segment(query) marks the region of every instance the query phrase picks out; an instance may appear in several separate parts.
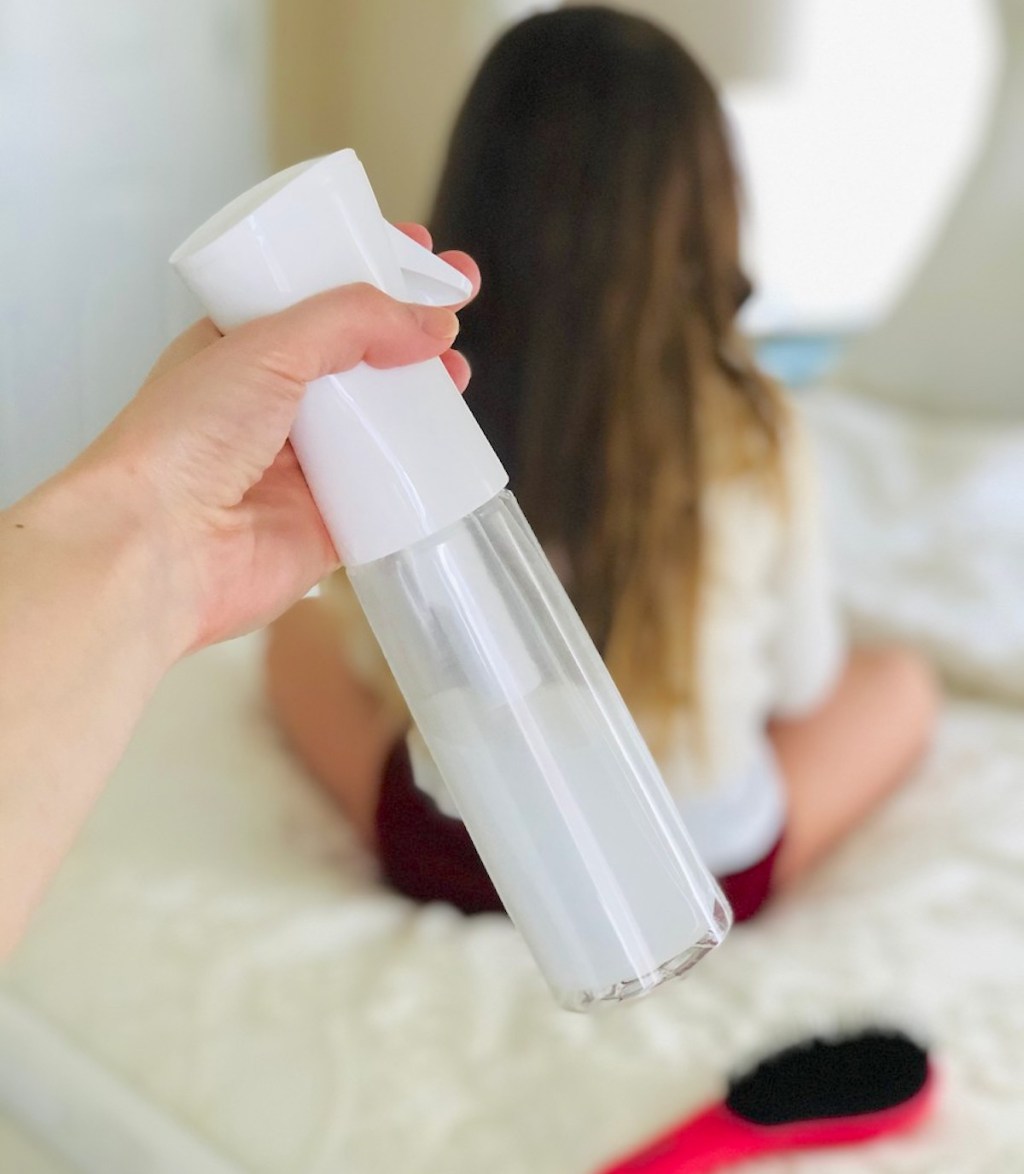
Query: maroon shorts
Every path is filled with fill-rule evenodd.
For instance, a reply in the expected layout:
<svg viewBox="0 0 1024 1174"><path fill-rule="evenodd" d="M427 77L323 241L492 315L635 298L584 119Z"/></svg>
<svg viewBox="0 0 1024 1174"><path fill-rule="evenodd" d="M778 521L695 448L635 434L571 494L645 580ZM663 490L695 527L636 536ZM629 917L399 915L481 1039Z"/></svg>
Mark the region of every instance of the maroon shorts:
<svg viewBox="0 0 1024 1174"><path fill-rule="evenodd" d="M444 814L431 799L415 785L405 739L398 742L385 767L377 812L378 851L384 877L396 891L418 902L446 901L468 915L489 912L504 912L503 905L462 822ZM761 861L738 873L718 878L738 922L754 917L770 896L775 862L781 839Z"/></svg>

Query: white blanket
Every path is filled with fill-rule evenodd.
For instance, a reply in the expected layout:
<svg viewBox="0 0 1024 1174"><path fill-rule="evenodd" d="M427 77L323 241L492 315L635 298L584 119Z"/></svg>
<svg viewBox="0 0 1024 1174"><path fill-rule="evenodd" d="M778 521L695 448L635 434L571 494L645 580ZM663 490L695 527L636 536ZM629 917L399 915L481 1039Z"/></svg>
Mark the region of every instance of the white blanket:
<svg viewBox="0 0 1024 1174"><path fill-rule="evenodd" d="M257 641L251 638L181 664L163 686L124 763L0 986L0 1101L98 1174L245 1172L258 1174L587 1174L714 1096L729 1069L810 1031L878 1021L912 1025L933 1041L946 1086L941 1114L918 1135L848 1152L762 1165L763 1174L1011 1174L1024 1165L1024 714L989 701L951 703L933 757L912 783L797 894L730 939L690 977L635 1007L591 1019L557 1011L516 934L500 917L465 920L447 908L415 908L382 889L336 813L278 741L259 698ZM1024 581L1024 505L1020 438L918 433L834 393L811 405L840 515L845 591L863 623L920 636L958 678L1007 696L1024 696L1024 607L1018 606L1013 571Z"/></svg>
<svg viewBox="0 0 1024 1174"><path fill-rule="evenodd" d="M810 1030L880 1020L912 1024L934 1039L947 1084L942 1115L919 1136L839 1156L763 1166L763 1170L994 1173L1016 1169L1024 1140L1024 720L1016 713L962 702L950 710L934 758L913 785L796 896L732 938L690 977L633 1008L591 1019L556 1010L515 933L498 917L465 920L444 907L417 909L382 891L336 815L278 743L257 695L255 641L245 641L186 661L166 682L126 760L5 978L1 1000L45 1024L135 1097L142 1117L156 1109L167 1121L157 1129L121 1104L121 1124L136 1144L168 1145L169 1124L239 1170L286 1174L584 1174L716 1094L729 1068ZM107 1131L105 1174L136 1174L146 1166L122 1163Z"/></svg>
<svg viewBox="0 0 1024 1174"><path fill-rule="evenodd" d="M816 389L802 399L804 412L815 435L828 496L829 520L841 591L856 627L865 635L910 639L930 653L953 683L969 691L1024 702L1024 423L988 423L928 415L834 388Z"/></svg>

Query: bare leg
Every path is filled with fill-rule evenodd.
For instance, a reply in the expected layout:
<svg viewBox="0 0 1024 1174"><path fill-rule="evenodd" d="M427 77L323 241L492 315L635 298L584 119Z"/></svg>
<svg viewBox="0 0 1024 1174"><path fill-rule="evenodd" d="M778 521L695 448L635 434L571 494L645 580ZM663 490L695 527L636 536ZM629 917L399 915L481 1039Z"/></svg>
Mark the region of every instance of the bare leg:
<svg viewBox="0 0 1024 1174"><path fill-rule="evenodd" d="M835 691L817 711L801 719L773 721L768 731L787 787L790 807L786 833L774 874L781 888L799 878L904 781L927 748L935 724L938 701L937 683L926 661L911 650L898 647L854 650Z"/></svg>
<svg viewBox="0 0 1024 1174"><path fill-rule="evenodd" d="M363 841L370 847L375 841L376 813L382 771L390 750L402 730L383 704L348 669L334 622L317 600L305 600L293 607L272 626L269 633L266 663L267 694L276 718L300 758L315 777L338 799Z"/></svg>

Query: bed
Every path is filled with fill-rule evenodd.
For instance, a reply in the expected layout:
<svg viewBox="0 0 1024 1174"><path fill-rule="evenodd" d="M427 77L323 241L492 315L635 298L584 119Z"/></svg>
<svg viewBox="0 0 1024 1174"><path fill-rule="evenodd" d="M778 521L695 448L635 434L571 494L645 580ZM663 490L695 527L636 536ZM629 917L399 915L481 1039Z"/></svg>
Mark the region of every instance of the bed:
<svg viewBox="0 0 1024 1174"><path fill-rule="evenodd" d="M307 780L268 720L258 688L259 636L211 650L182 663L165 681L120 769L0 983L0 1111L64 1157L60 1168L124 1174L587 1174L718 1093L725 1073L807 1032L878 1022L910 1026L933 1043L943 1071L942 1110L922 1132L862 1150L760 1164L763 1174L1002 1174L1024 1168L1024 608L1024 434L924 423L901 410L824 389L806 401L830 489L843 591L857 628L871 635L909 635L936 655L954 688L934 751L906 790L795 895L731 936L691 977L630 1008L591 1018L557 1010L514 931L497 916L465 920L445 907L415 908L384 890L334 808ZM11 1161L0 1129L0 1169L21 1174Z"/></svg>

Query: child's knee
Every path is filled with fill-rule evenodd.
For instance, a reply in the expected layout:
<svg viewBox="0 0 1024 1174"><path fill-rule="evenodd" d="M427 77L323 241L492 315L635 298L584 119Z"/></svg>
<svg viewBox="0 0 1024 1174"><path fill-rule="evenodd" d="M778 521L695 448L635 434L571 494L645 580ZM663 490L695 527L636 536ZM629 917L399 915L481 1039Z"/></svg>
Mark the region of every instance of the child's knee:
<svg viewBox="0 0 1024 1174"><path fill-rule="evenodd" d="M893 715L904 725L910 738L923 749L929 740L936 723L941 697L941 689L937 675L929 660L915 649L899 645L890 645L870 650L867 654L871 659L873 673L879 687L891 702Z"/></svg>

